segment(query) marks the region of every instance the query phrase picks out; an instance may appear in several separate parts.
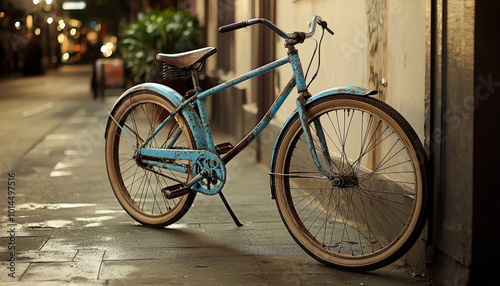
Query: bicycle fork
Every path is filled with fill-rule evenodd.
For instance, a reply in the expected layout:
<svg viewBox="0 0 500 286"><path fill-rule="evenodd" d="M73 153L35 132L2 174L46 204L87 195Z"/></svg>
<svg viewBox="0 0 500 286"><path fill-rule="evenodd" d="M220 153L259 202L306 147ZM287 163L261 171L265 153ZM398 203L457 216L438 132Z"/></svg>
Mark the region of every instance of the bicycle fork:
<svg viewBox="0 0 500 286"><path fill-rule="evenodd" d="M324 157L325 161L328 166L329 170L326 170L320 162L312 135L311 129L309 123L309 119L305 107L305 100L303 96L298 96L297 101L298 113L300 118L303 129L304 135L312 156L314 162L319 171L329 179L339 186L343 186L343 180L338 173L338 167L334 168L331 163L335 164L333 160L331 159L324 132L321 123L318 118L312 121L316 130L316 135L318 139L319 148Z"/></svg>
<svg viewBox="0 0 500 286"><path fill-rule="evenodd" d="M314 162L319 171L338 186L344 185L343 180L338 173L338 168L334 168L332 164L335 164L330 157L330 155L321 123L318 118L312 121L315 127L320 149L328 166L329 170L326 170L320 162L313 139L306 108L306 100L311 96L307 89L307 87L304 76L300 60L298 56L298 52L293 46L289 46L288 54L294 73L299 95L296 101L298 114L302 125L304 134Z"/></svg>

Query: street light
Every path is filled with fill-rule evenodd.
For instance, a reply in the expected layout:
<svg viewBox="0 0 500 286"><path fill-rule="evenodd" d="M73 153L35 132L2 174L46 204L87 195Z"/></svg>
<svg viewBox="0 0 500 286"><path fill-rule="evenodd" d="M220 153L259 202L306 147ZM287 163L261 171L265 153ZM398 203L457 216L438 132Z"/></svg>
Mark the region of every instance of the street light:
<svg viewBox="0 0 500 286"><path fill-rule="evenodd" d="M65 10L83 10L85 9L87 5L86 1L67 1L62 4L62 9Z"/></svg>

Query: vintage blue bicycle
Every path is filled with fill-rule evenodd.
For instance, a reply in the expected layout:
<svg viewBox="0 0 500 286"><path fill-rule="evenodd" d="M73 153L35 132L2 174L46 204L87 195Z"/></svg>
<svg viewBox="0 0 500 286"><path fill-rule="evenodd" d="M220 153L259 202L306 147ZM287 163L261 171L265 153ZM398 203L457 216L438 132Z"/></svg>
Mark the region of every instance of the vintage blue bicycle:
<svg viewBox="0 0 500 286"><path fill-rule="evenodd" d="M310 255L319 261L333 267L354 271L367 271L387 265L406 253L418 238L425 224L428 196L426 163L427 157L421 143L411 126L398 112L383 102L372 97L378 91L352 86L330 88L313 96L309 93L298 52L295 47L314 35L318 25L323 29L320 44L325 32L333 33L319 16L314 16L308 32L286 33L265 19L253 19L220 27L219 32L226 32L256 24L263 24L284 39L287 56L204 91L200 88L198 76L207 58L216 52L215 48L209 47L178 54L158 54L157 59L163 63L165 78L192 78L194 88L183 96L167 86L159 83L144 83L131 88L121 95L110 112L105 134L106 140L106 166L111 185L118 200L129 215L142 224L155 227L164 227L177 221L189 210L197 193L208 195L219 194L236 222L240 225L221 192L226 180L226 164L253 141L266 127L293 89L297 88L296 109L282 127L274 147L270 169L271 192L283 221L295 241ZM250 133L235 145L228 143L214 144L204 99L215 93L287 64L291 66L293 75L265 115Z"/></svg>

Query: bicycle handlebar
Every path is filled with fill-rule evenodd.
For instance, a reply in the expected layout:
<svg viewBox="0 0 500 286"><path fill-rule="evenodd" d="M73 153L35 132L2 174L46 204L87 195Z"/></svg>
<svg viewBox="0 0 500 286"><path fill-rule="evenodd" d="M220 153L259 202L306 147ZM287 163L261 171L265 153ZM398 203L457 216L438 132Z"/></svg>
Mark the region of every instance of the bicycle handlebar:
<svg viewBox="0 0 500 286"><path fill-rule="evenodd" d="M260 18L256 18L245 21L243 21L229 24L219 27L218 32L223 33L235 30L256 24L262 24L268 27L280 36L285 39L289 39L294 37L294 33L288 33L288 34L266 19Z"/></svg>
<svg viewBox="0 0 500 286"><path fill-rule="evenodd" d="M305 33L301 32L287 33L280 29L274 24L266 19L260 18L256 18L245 21L238 22L229 24L219 27L218 32L223 33L235 30L256 24L263 24L269 28L281 37L286 40L291 39L296 39L301 36L298 34L302 34L304 38L308 38L314 35L317 24L318 24L328 31L329 33L333 35L333 31L332 31L327 27L327 23L319 16L317 15L313 17L309 31L310 32Z"/></svg>

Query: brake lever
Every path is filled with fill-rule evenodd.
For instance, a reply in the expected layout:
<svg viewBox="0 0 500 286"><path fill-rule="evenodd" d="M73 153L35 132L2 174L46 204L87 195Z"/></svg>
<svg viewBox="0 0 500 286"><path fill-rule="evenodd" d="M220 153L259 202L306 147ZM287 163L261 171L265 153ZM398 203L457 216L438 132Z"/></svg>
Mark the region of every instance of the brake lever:
<svg viewBox="0 0 500 286"><path fill-rule="evenodd" d="M322 20L319 20L318 23L323 29L327 31L332 35L334 35L334 32L330 29L327 27L327 22Z"/></svg>

